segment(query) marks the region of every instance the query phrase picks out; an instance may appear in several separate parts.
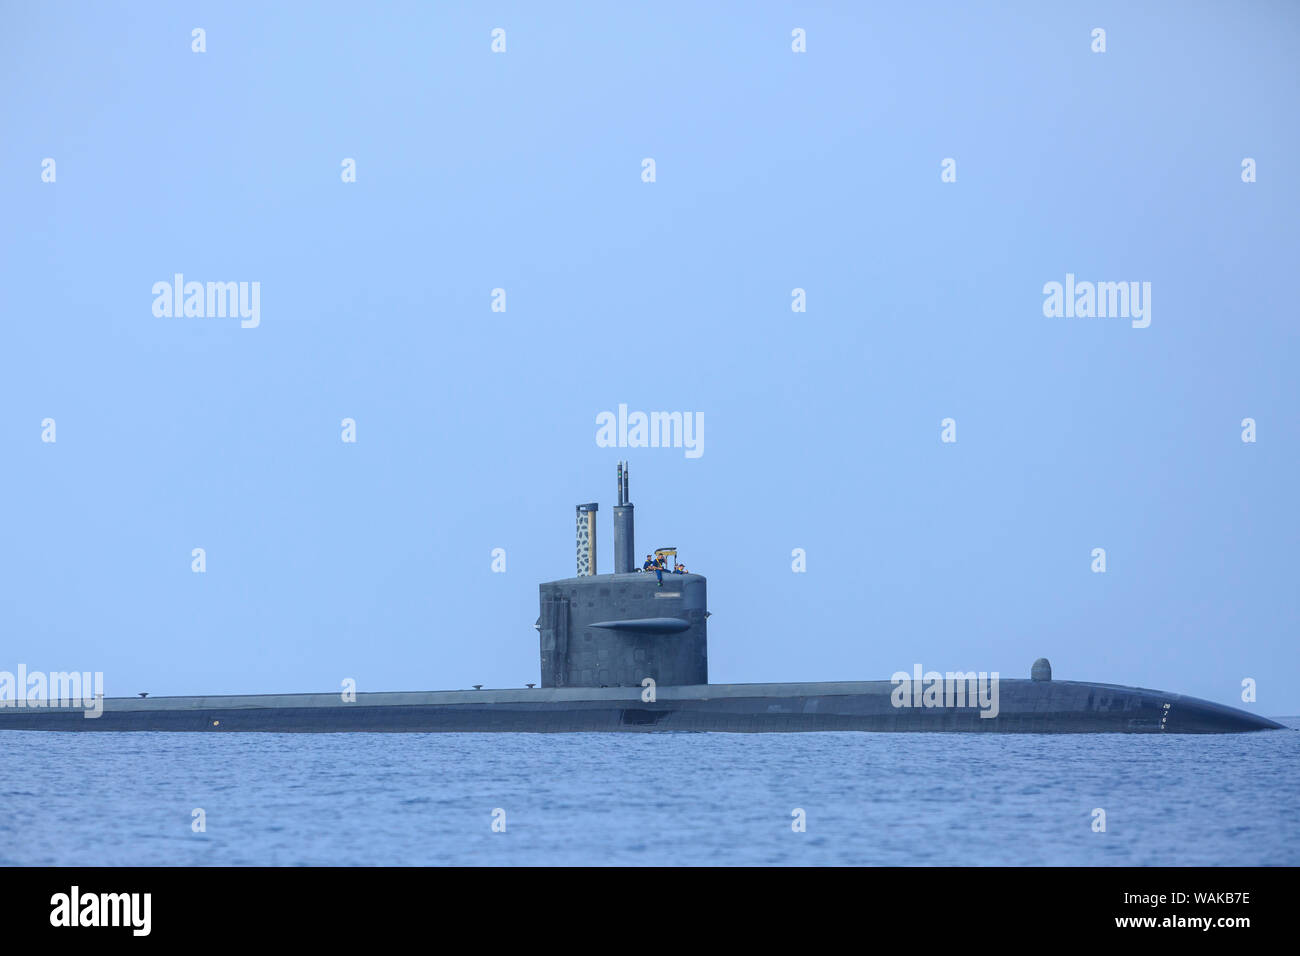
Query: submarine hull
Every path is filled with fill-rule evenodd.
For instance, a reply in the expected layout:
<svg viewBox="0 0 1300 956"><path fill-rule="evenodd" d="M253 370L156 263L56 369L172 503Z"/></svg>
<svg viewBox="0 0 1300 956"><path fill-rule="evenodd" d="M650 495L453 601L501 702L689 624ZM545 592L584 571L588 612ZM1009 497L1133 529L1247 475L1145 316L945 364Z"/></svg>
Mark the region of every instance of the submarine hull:
<svg viewBox="0 0 1300 956"><path fill-rule="evenodd" d="M1281 724L1245 711L1186 696L1154 690L1084 682L1002 679L993 700L926 706L898 706L900 695L891 681L781 684L723 684L660 687L653 701L644 700L641 687L367 693L348 703L339 694L133 698L105 698L99 717L91 717L82 707L0 706L0 729L75 732L270 732L293 733L348 732L716 732L739 733L848 731L871 732L1119 733L1231 733L1283 728Z"/></svg>

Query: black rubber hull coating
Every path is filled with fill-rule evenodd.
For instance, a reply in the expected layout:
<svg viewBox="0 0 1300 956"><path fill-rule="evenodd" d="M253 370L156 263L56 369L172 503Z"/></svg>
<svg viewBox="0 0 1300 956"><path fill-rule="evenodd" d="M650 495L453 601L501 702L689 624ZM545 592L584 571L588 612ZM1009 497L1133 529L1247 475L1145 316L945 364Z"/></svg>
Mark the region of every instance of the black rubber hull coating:
<svg viewBox="0 0 1300 956"><path fill-rule="evenodd" d="M0 729L76 732L427 732L714 732L741 733L850 731L871 732L1120 733L1232 733L1285 728L1272 720L1211 702L1154 690L1075 682L1001 681L997 716L985 717L973 706L895 707L889 682L864 682L859 684L723 685L662 688L656 702L642 701L640 688L591 689L583 692L509 691L361 694L355 702L342 702L337 695L128 699L106 699L101 716L89 719L78 709L0 707Z"/></svg>

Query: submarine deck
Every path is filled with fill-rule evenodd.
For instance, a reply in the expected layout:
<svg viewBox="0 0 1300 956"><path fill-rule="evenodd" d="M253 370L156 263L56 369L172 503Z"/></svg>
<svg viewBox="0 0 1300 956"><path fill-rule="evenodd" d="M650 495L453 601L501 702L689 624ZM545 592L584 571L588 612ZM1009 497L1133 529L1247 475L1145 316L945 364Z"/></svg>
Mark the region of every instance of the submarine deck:
<svg viewBox="0 0 1300 956"><path fill-rule="evenodd" d="M654 701L643 701L641 687L501 689L360 693L349 703L338 693L127 698L105 698L101 716L89 718L82 707L0 706L0 729L77 731L304 732L575 732L648 731L781 732L854 730L883 732L1140 733L1221 733L1283 728L1281 724L1235 708L1160 690L1073 681L999 679L997 696L981 705L972 700L963 706L896 706L892 697L897 685L887 681L727 684L657 687Z"/></svg>

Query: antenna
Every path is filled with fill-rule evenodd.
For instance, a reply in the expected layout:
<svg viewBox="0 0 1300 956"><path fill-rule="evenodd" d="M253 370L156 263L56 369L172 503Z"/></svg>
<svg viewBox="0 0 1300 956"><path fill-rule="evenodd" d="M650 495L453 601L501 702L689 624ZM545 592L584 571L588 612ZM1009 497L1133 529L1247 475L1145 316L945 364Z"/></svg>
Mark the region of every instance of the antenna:
<svg viewBox="0 0 1300 956"><path fill-rule="evenodd" d="M617 503L614 508L614 570L616 574L635 572L634 507L630 502L628 462L620 461L618 465L618 476Z"/></svg>

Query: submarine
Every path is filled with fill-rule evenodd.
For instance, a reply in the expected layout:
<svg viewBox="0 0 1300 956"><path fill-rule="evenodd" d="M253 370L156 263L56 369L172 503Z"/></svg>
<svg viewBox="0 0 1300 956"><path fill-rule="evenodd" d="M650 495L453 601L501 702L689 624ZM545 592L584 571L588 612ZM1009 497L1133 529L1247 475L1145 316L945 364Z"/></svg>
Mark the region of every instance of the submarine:
<svg viewBox="0 0 1300 956"><path fill-rule="evenodd" d="M619 461L613 521L613 573L597 573L597 502L576 505L576 575L539 585L540 685L527 688L232 696L98 698L93 702L0 699L0 730L88 731L237 732L807 732L830 731L895 732L1105 733L1209 734L1284 729L1283 725L1239 709L1160 690L1053 679L1048 660L1035 660L1028 679L1001 679L997 673L897 673L890 681L712 684L708 681L706 577L666 563L676 548L655 549L661 567L637 567L628 464Z"/></svg>

